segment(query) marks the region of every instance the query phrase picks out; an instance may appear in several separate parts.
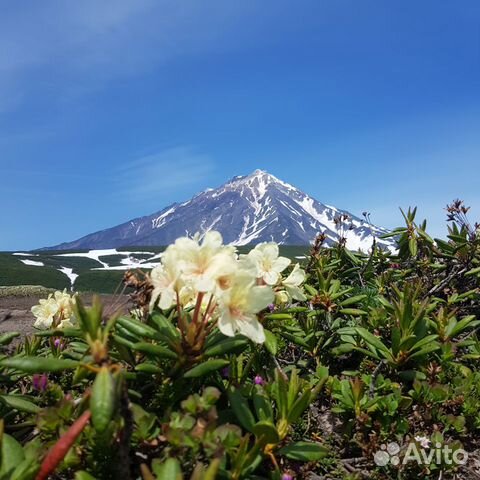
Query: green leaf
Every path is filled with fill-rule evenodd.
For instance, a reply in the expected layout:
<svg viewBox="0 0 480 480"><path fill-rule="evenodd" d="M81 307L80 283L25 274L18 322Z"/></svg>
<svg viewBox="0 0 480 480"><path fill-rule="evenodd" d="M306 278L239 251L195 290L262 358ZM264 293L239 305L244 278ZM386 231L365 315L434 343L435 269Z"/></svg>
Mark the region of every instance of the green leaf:
<svg viewBox="0 0 480 480"><path fill-rule="evenodd" d="M34 414L40 412L40 407L33 403L19 396L11 395L0 395L0 400L6 405L16 410L28 413L32 413Z"/></svg>
<svg viewBox="0 0 480 480"><path fill-rule="evenodd" d="M275 356L277 354L278 350L278 342L276 336L270 331L266 329L264 329L265 335L265 346L270 353Z"/></svg>
<svg viewBox="0 0 480 480"><path fill-rule="evenodd" d="M312 286L307 283L307 284L304 285L304 289L312 296L316 296L318 294L318 290L317 290Z"/></svg>
<svg viewBox="0 0 480 480"><path fill-rule="evenodd" d="M163 463L159 463L155 461L152 464L152 468L158 480L182 480L183 477L179 461L173 458L169 458Z"/></svg>
<svg viewBox="0 0 480 480"><path fill-rule="evenodd" d="M217 359L211 359L198 365L187 371L184 375L184 377L189 378L194 378L206 375L221 368L226 366L230 363L229 360Z"/></svg>
<svg viewBox="0 0 480 480"><path fill-rule="evenodd" d="M435 344L425 346L425 347L418 351L409 356L411 357L408 358L412 359L425 355L434 351L440 348L440 346L439 345L435 343Z"/></svg>
<svg viewBox="0 0 480 480"><path fill-rule="evenodd" d="M141 372L147 373L154 374L162 373L163 371L161 368L156 365L149 363L141 363L135 367L135 370Z"/></svg>
<svg viewBox="0 0 480 480"><path fill-rule="evenodd" d="M340 303L340 306L344 307L352 304L357 303L362 300L368 297L367 296L366 294L360 294L362 295L358 295L348 298Z"/></svg>
<svg viewBox="0 0 480 480"><path fill-rule="evenodd" d="M461 235L451 234L446 236L457 243L459 243L463 244L467 243L467 239Z"/></svg>
<svg viewBox="0 0 480 480"><path fill-rule="evenodd" d="M362 327L356 327L355 329L358 334L366 341L368 345L383 353L386 358L391 361L393 358L390 351L380 339Z"/></svg>
<svg viewBox="0 0 480 480"><path fill-rule="evenodd" d="M30 457L26 452L26 458L19 464L15 468L8 480L33 480L39 468L38 464L38 460L30 455Z"/></svg>
<svg viewBox="0 0 480 480"><path fill-rule="evenodd" d="M133 349L133 345L139 342L133 342L123 337L124 336L114 334L113 337L114 341L118 344L128 348L129 349Z"/></svg>
<svg viewBox="0 0 480 480"><path fill-rule="evenodd" d="M239 391L232 388L229 390L228 395L231 407L237 418L240 424L248 431L253 432L253 428L256 422L253 414L248 405L247 401Z"/></svg>
<svg viewBox="0 0 480 480"><path fill-rule="evenodd" d="M75 311L75 315L83 332L88 333L93 340L97 339L97 337L102 320L103 307L98 296L96 294L93 299L92 306L91 308L86 309L83 303L79 297L76 297Z"/></svg>
<svg viewBox="0 0 480 480"><path fill-rule="evenodd" d="M265 316L266 319L271 320L290 320L292 319L292 315L287 313L273 313Z"/></svg>
<svg viewBox="0 0 480 480"><path fill-rule="evenodd" d="M151 322L155 324L160 335L164 337L167 343L172 346L177 343L181 336L179 330L173 325L172 321L167 318L163 315L155 311L150 318Z"/></svg>
<svg viewBox="0 0 480 480"><path fill-rule="evenodd" d="M312 391L310 389L306 389L299 398L297 398L288 412L288 420L290 424L295 423L298 419L308 407L310 403Z"/></svg>
<svg viewBox="0 0 480 480"><path fill-rule="evenodd" d="M298 307L291 307L285 310L288 313L301 313L309 311L309 308L305 307L300 307L296 306Z"/></svg>
<svg viewBox="0 0 480 480"><path fill-rule="evenodd" d="M307 442L303 441L299 441L288 445L279 450L278 454L284 455L291 460L304 461L306 462L317 461L323 458L328 455L328 449L321 445L317 443Z"/></svg>
<svg viewBox="0 0 480 480"><path fill-rule="evenodd" d="M405 370L400 372L399 371L399 376L402 380L410 382L414 382L416 380L421 381L426 379L426 375L422 372L417 371L413 370Z"/></svg>
<svg viewBox="0 0 480 480"><path fill-rule="evenodd" d="M337 347L331 349L331 353L336 356L345 355L343 354L349 353L353 351L355 347L355 345L349 343L345 343L343 344L342 344Z"/></svg>
<svg viewBox="0 0 480 480"><path fill-rule="evenodd" d="M5 478L11 478L10 475L7 477L6 475L8 474L18 465L25 459L25 455L22 447L18 441L13 437L5 433L4 432L1 441L1 462L0 475L6 476Z"/></svg>
<svg viewBox="0 0 480 480"><path fill-rule="evenodd" d="M339 310L339 313L346 315L359 316L363 315L367 315L367 312L363 310L352 308L344 308Z"/></svg>
<svg viewBox="0 0 480 480"><path fill-rule="evenodd" d="M417 241L416 237L411 237L409 240L409 247L410 253L412 257L416 257L417 253Z"/></svg>
<svg viewBox="0 0 480 480"><path fill-rule="evenodd" d="M480 274L480 267L475 267L477 268L474 268L465 273L465 276L475 275Z"/></svg>
<svg viewBox="0 0 480 480"><path fill-rule="evenodd" d="M436 341L438 337L438 335L434 334L427 336L415 343L411 350L411 351L420 349L424 347L426 345L429 347L433 347L433 346L437 347L435 349L440 347Z"/></svg>
<svg viewBox="0 0 480 480"><path fill-rule="evenodd" d="M2 345L2 346L10 344L13 339L21 335L17 332L11 332L0 336L0 345Z"/></svg>
<svg viewBox="0 0 480 480"><path fill-rule="evenodd" d="M233 337L228 337L223 339L209 348L206 349L204 354L206 358L207 357L217 356L226 354L236 350L245 348L249 342L246 337L238 336Z"/></svg>
<svg viewBox="0 0 480 480"><path fill-rule="evenodd" d="M407 229L403 228L398 228L388 233L384 234L379 237L381 239L385 239L393 237L407 232Z"/></svg>
<svg viewBox="0 0 480 480"><path fill-rule="evenodd" d="M7 358L0 360L0 366L2 367L14 369L29 373L60 372L67 369L73 369L77 367L79 363L78 361L64 359L29 356L21 357L15 357Z"/></svg>
<svg viewBox="0 0 480 480"><path fill-rule="evenodd" d="M275 444L280 441L280 437L275 426L271 422L265 421L260 421L253 426L253 432L258 439L262 439L262 444Z"/></svg>
<svg viewBox="0 0 480 480"><path fill-rule="evenodd" d="M118 318L117 322L119 325L135 335L152 339L161 340L161 337L157 331L153 328L141 322L129 317L122 316Z"/></svg>
<svg viewBox="0 0 480 480"><path fill-rule="evenodd" d="M202 476L197 477L202 480L213 480L217 479L218 471L220 467L220 462L221 462L220 458L217 458L213 459L208 467L205 472L202 472ZM193 480L195 479L190 479Z"/></svg>
<svg viewBox="0 0 480 480"><path fill-rule="evenodd" d="M74 480L96 480L95 477L94 477L87 472L83 471L79 471L75 473L75 477Z"/></svg>
<svg viewBox="0 0 480 480"><path fill-rule="evenodd" d="M276 369L275 372L275 380L273 392L274 392L277 405L280 415L282 419L287 419L289 405L288 398L288 394L289 390L288 385L283 373Z"/></svg>
<svg viewBox="0 0 480 480"><path fill-rule="evenodd" d="M280 334L282 336L288 340L309 350L311 348L308 344L304 339L300 337L287 332L281 331Z"/></svg>
<svg viewBox="0 0 480 480"><path fill-rule="evenodd" d="M81 329L70 327L66 328L60 329L45 330L43 331L35 332L35 336L40 337L51 337L53 336L58 337L72 337L79 338L83 337L83 333Z"/></svg>
<svg viewBox="0 0 480 480"><path fill-rule="evenodd" d="M476 320L476 318L474 315L470 315L456 322L452 325L447 327L446 332L448 336L452 338L459 334L463 331L468 328L474 328L480 324L480 320Z"/></svg>
<svg viewBox="0 0 480 480"><path fill-rule="evenodd" d="M274 416L272 407L270 399L263 394L258 391L254 391L253 396L253 401L257 418L262 421L267 421L274 422Z"/></svg>
<svg viewBox="0 0 480 480"><path fill-rule="evenodd" d="M418 227L417 231L420 236L429 243L432 244L434 243L433 240L423 229L419 228Z"/></svg>
<svg viewBox="0 0 480 480"><path fill-rule="evenodd" d="M103 366L98 374L97 374L93 384L90 400L90 406L93 425L99 434L104 432L112 419L115 409L116 404L115 393L115 385L113 377L107 366Z"/></svg>
<svg viewBox="0 0 480 480"><path fill-rule="evenodd" d="M178 357L176 353L169 349L165 347L158 345L146 342L140 342L132 344L132 349L155 356L156 357L172 359L177 359Z"/></svg>
<svg viewBox="0 0 480 480"><path fill-rule="evenodd" d="M351 349L376 359L377 360L381 360L381 358L375 349L375 351L374 351L359 347L355 346ZM387 357L385 356L387 355L383 355L383 358Z"/></svg>
<svg viewBox="0 0 480 480"><path fill-rule="evenodd" d="M435 242L440 249L445 253L449 255L453 253L454 251L454 247L449 243L441 239L437 238L435 238Z"/></svg>

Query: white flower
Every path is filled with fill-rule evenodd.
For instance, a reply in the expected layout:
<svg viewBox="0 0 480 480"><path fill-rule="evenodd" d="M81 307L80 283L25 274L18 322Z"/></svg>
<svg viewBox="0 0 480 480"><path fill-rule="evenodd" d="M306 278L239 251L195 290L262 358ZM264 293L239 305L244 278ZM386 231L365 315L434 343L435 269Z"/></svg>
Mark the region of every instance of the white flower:
<svg viewBox="0 0 480 480"><path fill-rule="evenodd" d="M235 254L235 248L232 246L224 246L222 243L222 237L220 233L215 231L209 231L205 233L201 244L197 238L192 239L185 237L179 238L173 246L179 262L179 267L186 280L191 281L195 290L199 292L213 292L220 283L234 274L237 268Z"/></svg>
<svg viewBox="0 0 480 480"><path fill-rule="evenodd" d="M290 298L290 297L286 291L284 290L278 290L280 291L275 291L275 303L278 304L284 304L289 302Z"/></svg>
<svg viewBox="0 0 480 480"><path fill-rule="evenodd" d="M74 299L71 295L67 293L66 289L64 289L63 292L57 291L54 294L54 298L59 308L59 315L64 319L70 319L73 315L73 311Z"/></svg>
<svg viewBox="0 0 480 480"><path fill-rule="evenodd" d="M74 317L69 317L61 320L58 324L56 328L61 329L69 327L74 327L75 325L75 321Z"/></svg>
<svg viewBox="0 0 480 480"><path fill-rule="evenodd" d="M52 295L51 293L47 299L41 299L38 305L33 306L31 310L36 319L34 326L39 329L60 328L74 326L75 320L73 313L74 298L65 291L57 291Z"/></svg>
<svg viewBox="0 0 480 480"><path fill-rule="evenodd" d="M267 285L274 285L280 280L280 274L291 262L289 258L279 256L279 248L277 244L273 242L259 243L253 250L248 253L248 256L252 261L256 267L257 271L257 278L262 278Z"/></svg>
<svg viewBox="0 0 480 480"><path fill-rule="evenodd" d="M219 314L218 327L223 334L227 336L234 336L237 332L244 335L257 343L263 343L265 338L263 327L257 318L256 314L273 302L274 296L273 290L267 286L259 286L255 284L255 278L245 272L240 271L234 278L231 288L221 292L218 301Z"/></svg>
<svg viewBox="0 0 480 480"><path fill-rule="evenodd" d="M305 278L305 271L296 264L291 272L287 278L282 281L282 284L285 288L290 297L296 300L305 301L306 297L300 285L304 282Z"/></svg>
<svg viewBox="0 0 480 480"><path fill-rule="evenodd" d="M150 307L152 308L159 297L160 297L159 306L162 309L169 309L176 301L177 291L181 289L180 282L180 275L179 264L174 251L169 246L162 258L162 263L152 269L150 276L151 281L154 288L151 295Z"/></svg>
<svg viewBox="0 0 480 480"><path fill-rule="evenodd" d="M39 304L32 307L31 310L32 314L36 317L36 321L34 323L34 327L41 329L49 329L53 324L55 315L59 312L59 307L57 303L54 298L50 295L47 299L40 299Z"/></svg>
<svg viewBox="0 0 480 480"><path fill-rule="evenodd" d="M430 440L429 438L425 436L420 436L418 435L414 437L417 442L419 443L422 448L429 448L430 444Z"/></svg>

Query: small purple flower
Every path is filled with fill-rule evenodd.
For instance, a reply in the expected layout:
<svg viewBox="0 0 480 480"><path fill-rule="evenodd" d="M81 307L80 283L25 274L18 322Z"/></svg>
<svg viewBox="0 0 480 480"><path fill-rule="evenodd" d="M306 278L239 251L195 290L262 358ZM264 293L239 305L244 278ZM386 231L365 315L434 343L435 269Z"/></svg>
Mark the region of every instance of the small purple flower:
<svg viewBox="0 0 480 480"><path fill-rule="evenodd" d="M281 478L281 480L293 480L293 476L287 473L284 473Z"/></svg>
<svg viewBox="0 0 480 480"><path fill-rule="evenodd" d="M48 378L46 374L34 374L32 378L32 382L33 386L34 389L42 392L46 390L48 386Z"/></svg>
<svg viewBox="0 0 480 480"><path fill-rule="evenodd" d="M228 378L230 374L230 370L229 367L226 367L222 369L221 372L222 377L227 378Z"/></svg>
<svg viewBox="0 0 480 480"><path fill-rule="evenodd" d="M265 380L259 375L256 375L254 379L255 386L256 385L263 385L265 384Z"/></svg>
<svg viewBox="0 0 480 480"><path fill-rule="evenodd" d="M61 340L60 338L56 338L54 341L54 346L58 348L60 345L61 347Z"/></svg>
<svg viewBox="0 0 480 480"><path fill-rule="evenodd" d="M275 306L272 302L272 304L269 304L268 307L267 307L270 312L273 312L275 310Z"/></svg>

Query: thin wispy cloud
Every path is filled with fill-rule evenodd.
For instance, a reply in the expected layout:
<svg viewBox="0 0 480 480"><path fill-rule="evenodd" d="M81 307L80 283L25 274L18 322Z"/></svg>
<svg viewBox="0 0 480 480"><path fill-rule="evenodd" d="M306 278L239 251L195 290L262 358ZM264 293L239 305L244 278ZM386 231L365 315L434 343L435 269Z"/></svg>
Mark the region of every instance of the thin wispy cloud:
<svg viewBox="0 0 480 480"><path fill-rule="evenodd" d="M159 152L136 159L118 169L114 184L114 195L125 197L131 201L139 202L156 198L165 199L173 193L181 192L190 187L202 187L214 170L214 164L212 158L208 155L197 152L192 147L180 146L163 150Z"/></svg>
<svg viewBox="0 0 480 480"><path fill-rule="evenodd" d="M21 8L4 8L0 17L0 113L17 108L40 90L49 91L59 102L65 98L76 97L105 86L109 81L127 76L138 75L153 69L178 56L213 51L221 51L237 41L231 30L236 25L240 25L243 18L255 11L257 7L214 0L203 2L188 0L178 2L147 0L85 0L81 2L48 1L30 3L28 10ZM33 74L38 81L30 82Z"/></svg>

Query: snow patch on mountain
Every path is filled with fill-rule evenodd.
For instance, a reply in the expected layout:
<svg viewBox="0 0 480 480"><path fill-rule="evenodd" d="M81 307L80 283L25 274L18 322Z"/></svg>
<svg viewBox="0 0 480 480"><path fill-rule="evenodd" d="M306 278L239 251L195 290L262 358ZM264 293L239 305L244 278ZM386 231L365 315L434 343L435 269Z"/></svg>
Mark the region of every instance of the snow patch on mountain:
<svg viewBox="0 0 480 480"><path fill-rule="evenodd" d="M79 275L73 272L73 269L68 267L62 267L58 269L58 270L63 273L69 278L71 284L71 288L73 291L73 288L75 281L78 277Z"/></svg>
<svg viewBox="0 0 480 480"><path fill-rule="evenodd" d="M19 260L23 263L30 266L44 266L44 263L40 261L35 261L27 259L26 259L24 260Z"/></svg>

